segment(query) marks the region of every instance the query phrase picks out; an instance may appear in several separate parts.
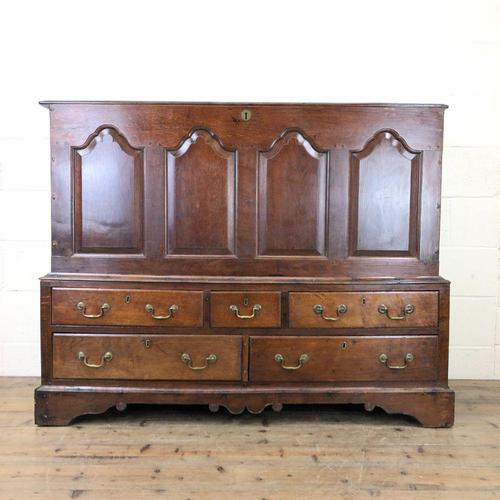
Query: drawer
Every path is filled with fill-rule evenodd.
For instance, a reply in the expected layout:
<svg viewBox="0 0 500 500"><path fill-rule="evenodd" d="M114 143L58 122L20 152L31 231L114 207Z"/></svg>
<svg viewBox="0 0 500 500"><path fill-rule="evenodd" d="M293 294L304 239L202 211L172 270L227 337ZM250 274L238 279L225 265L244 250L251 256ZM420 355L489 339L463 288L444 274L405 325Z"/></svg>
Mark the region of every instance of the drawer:
<svg viewBox="0 0 500 500"><path fill-rule="evenodd" d="M250 328L265 327L281 327L281 292L211 292L211 326L216 327Z"/></svg>
<svg viewBox="0 0 500 500"><path fill-rule="evenodd" d="M52 292L52 320L53 324L67 325L71 324L86 325L114 325L199 327L203 326L203 295L202 291L134 290L118 289L54 288Z"/></svg>
<svg viewBox="0 0 500 500"><path fill-rule="evenodd" d="M124 335L72 334L58 333L53 335L53 378L93 379L162 380L180 380L239 381L241 377L242 342L240 337L233 336L141 335Z"/></svg>
<svg viewBox="0 0 500 500"><path fill-rule="evenodd" d="M437 375L437 336L403 337L388 336L382 337L362 337L346 336L344 337L252 337L250 345L250 381L258 382L288 381L292 382L363 381L428 381L435 380Z"/></svg>
<svg viewBox="0 0 500 500"><path fill-rule="evenodd" d="M438 323L438 292L399 292L293 292L289 294L289 304L290 328L337 328L388 327L436 327Z"/></svg>

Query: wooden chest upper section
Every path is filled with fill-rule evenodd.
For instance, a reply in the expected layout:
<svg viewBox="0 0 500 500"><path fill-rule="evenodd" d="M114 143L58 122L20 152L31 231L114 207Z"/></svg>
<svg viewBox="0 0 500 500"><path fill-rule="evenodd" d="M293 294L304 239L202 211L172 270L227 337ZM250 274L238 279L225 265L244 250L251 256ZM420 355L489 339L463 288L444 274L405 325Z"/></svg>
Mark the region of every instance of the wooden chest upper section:
<svg viewBox="0 0 500 500"><path fill-rule="evenodd" d="M51 118L52 208L52 272L166 275L321 276L347 278L432 276L438 273L440 187L444 105L256 104L100 103L46 102Z"/></svg>

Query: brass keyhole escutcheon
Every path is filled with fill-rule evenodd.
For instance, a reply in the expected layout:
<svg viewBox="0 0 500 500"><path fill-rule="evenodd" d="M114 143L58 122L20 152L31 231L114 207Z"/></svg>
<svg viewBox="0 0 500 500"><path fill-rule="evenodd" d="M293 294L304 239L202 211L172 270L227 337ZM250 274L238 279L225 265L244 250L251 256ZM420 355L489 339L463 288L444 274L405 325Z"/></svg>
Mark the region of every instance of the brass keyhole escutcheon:
<svg viewBox="0 0 500 500"><path fill-rule="evenodd" d="M144 339L144 345L146 348L150 348L151 346L151 341L148 337L147 339Z"/></svg>
<svg viewBox="0 0 500 500"><path fill-rule="evenodd" d="M344 341L344 342L341 343L341 348L342 350L346 350L348 347L348 343Z"/></svg>
<svg viewBox="0 0 500 500"><path fill-rule="evenodd" d="M252 115L251 111L246 109L241 112L241 117L243 121L249 121Z"/></svg>
<svg viewBox="0 0 500 500"><path fill-rule="evenodd" d="M244 306L248 306L249 304L249 300L246 296L243 300L243 304Z"/></svg>
<svg viewBox="0 0 500 500"><path fill-rule="evenodd" d="M125 302L125 303L129 304L131 301L131 297L130 295L126 295L124 300Z"/></svg>

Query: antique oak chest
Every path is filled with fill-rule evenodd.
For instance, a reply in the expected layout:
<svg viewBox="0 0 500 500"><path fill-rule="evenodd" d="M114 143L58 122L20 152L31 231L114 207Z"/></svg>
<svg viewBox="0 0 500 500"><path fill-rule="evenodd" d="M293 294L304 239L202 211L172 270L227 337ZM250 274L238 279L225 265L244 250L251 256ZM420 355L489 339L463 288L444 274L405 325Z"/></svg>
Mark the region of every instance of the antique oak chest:
<svg viewBox="0 0 500 500"><path fill-rule="evenodd" d="M35 416L37 425L65 425L80 414L100 413L112 407L124 410L129 403L204 404L214 411L223 406L233 413L261 411L268 406L279 411L283 405L352 403L410 415L429 428L453 425L454 393L448 388L448 339L449 283L438 275L443 105L341 104L232 104L108 102L42 102L50 110L52 194L52 270L41 281L42 381L35 394Z"/></svg>

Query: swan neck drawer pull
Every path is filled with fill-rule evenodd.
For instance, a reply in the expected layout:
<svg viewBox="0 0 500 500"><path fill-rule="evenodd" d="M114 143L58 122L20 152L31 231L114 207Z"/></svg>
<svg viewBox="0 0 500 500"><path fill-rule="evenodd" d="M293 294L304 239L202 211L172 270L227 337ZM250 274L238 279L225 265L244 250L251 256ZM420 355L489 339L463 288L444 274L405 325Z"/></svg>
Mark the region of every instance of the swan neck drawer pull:
<svg viewBox="0 0 500 500"><path fill-rule="evenodd" d="M177 305L175 304L170 305L168 309L169 313L168 315L155 315L155 310L152 304L146 304L145 309L148 313L150 313L152 318L156 320L163 320L173 318L175 314L178 310L179 309Z"/></svg>
<svg viewBox="0 0 500 500"><path fill-rule="evenodd" d="M99 364L95 364L89 363L87 359L87 355L83 352L79 352L78 355L78 359L82 361L84 365L90 368L100 368L104 366L105 362L109 362L113 359L113 355L112 353L108 351L101 356L101 360Z"/></svg>
<svg viewBox="0 0 500 500"><path fill-rule="evenodd" d="M348 309L348 308L345 304L341 304L337 306L336 311L336 316L325 316L324 313L325 309L323 305L319 304L313 305L313 309L316 314L321 315L322 318L327 321L335 321L339 320L341 315L346 313Z"/></svg>
<svg viewBox="0 0 500 500"><path fill-rule="evenodd" d="M404 359L405 363L404 365L393 365L389 364L389 359L387 355L388 354L383 353L379 355L379 361L383 364L385 364L387 368L394 370L399 370L406 369L409 363L410 363L414 360L414 356L411 352L406 354Z"/></svg>
<svg viewBox="0 0 500 500"><path fill-rule="evenodd" d="M274 360L278 363L280 364L281 368L285 369L286 370L297 370L299 369L305 364L309 361L309 356L306 354L302 354L300 355L298 360L298 364L294 366L289 366L284 364L285 359L283 355L278 353L274 356Z"/></svg>
<svg viewBox="0 0 500 500"><path fill-rule="evenodd" d="M86 311L86 304L83 302L79 302L76 306L77 308L82 314L85 318L96 319L94 318L99 318L103 316L105 312L109 311L112 307L107 303L103 303L100 307L100 312L97 314L87 314Z"/></svg>
<svg viewBox="0 0 500 500"><path fill-rule="evenodd" d="M217 361L217 357L215 354L211 354L206 357L205 360L204 364L200 366L193 366L192 363L192 359L189 353L182 353L181 355L181 359L190 369L195 370L202 370L206 369L209 365L209 364L214 363Z"/></svg>
<svg viewBox="0 0 500 500"><path fill-rule="evenodd" d="M381 314L386 315L389 319L394 320L402 320L406 319L406 316L411 314L415 311L415 307L414 305L410 303L405 305L401 312L401 316L391 316L389 313L389 308L384 304L380 304L378 307L378 312Z"/></svg>
<svg viewBox="0 0 500 500"><path fill-rule="evenodd" d="M237 318L241 319L246 320L254 318L258 312L259 313L262 309L262 306L259 304L255 304L252 308L252 314L250 315L242 315L239 313L238 306L233 304L229 306L229 310L234 313Z"/></svg>

